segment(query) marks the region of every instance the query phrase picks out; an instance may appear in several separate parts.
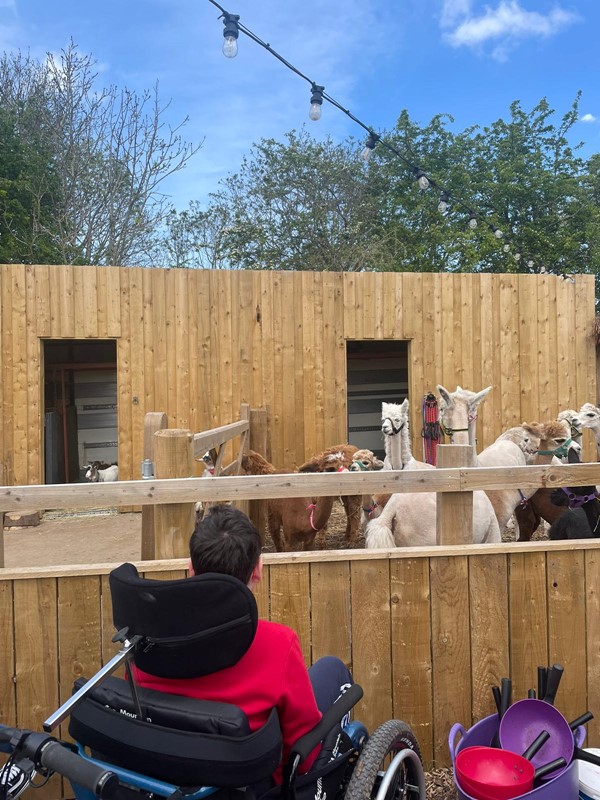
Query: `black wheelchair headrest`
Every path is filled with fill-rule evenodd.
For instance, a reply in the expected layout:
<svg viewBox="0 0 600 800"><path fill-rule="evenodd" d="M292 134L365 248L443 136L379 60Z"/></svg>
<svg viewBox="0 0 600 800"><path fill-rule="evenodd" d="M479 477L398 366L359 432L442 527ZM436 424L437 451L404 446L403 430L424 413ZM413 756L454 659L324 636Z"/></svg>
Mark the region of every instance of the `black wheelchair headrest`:
<svg viewBox="0 0 600 800"><path fill-rule="evenodd" d="M134 662L141 670L160 677L177 679L199 677L235 665L246 652L255 637L258 620L257 604L252 593L241 581L227 575L209 573L182 579L166 581L142 578L133 564L125 563L111 572L109 578L113 609L113 621L116 629L128 628L127 638L139 635L146 641L135 650Z"/></svg>

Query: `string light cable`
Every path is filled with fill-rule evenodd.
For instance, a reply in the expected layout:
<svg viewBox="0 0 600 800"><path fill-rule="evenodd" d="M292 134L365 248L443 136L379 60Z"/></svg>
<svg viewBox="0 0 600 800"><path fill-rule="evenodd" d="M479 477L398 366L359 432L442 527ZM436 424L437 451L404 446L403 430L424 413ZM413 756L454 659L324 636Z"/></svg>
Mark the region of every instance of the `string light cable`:
<svg viewBox="0 0 600 800"><path fill-rule="evenodd" d="M220 17L224 25L223 34L224 38L223 52L226 57L232 58L236 56L238 51L237 41L240 32L266 50L290 70L310 85L311 92L309 118L315 122L321 118L322 105L324 100L341 111L368 134L361 156L366 163L376 146L380 145L392 153L403 162L423 192L432 189L439 192L439 202L437 207L440 214L447 215L449 206L462 209L468 217L468 225L471 230L477 229L481 221L483 227L488 229L498 243L502 241L502 252L509 254L513 246L500 227L489 222L489 218L475 209L451 191L441 185L400 151L327 93L324 86L318 84L290 62L266 42L240 22L239 15L229 13L215 0L207 0L221 12ZM541 266L540 274L553 274L573 280L572 276L565 276ZM528 256L525 260L529 269L534 272L535 262ZM517 249L512 257L518 264L522 258L522 254Z"/></svg>

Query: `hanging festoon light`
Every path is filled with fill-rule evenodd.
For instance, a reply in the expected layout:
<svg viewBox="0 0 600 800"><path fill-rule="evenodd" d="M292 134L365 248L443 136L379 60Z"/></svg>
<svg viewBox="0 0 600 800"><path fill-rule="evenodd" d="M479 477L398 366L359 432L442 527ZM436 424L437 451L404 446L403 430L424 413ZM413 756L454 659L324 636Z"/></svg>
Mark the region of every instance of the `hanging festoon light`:
<svg viewBox="0 0 600 800"><path fill-rule="evenodd" d="M503 237L503 233L500 229L496 228L494 231L494 234L495 238L500 239L504 238Z"/></svg>
<svg viewBox="0 0 600 800"><path fill-rule="evenodd" d="M311 89L311 96L309 114L309 118L314 121L318 121L321 117L321 109L323 101L323 97L324 87L313 83Z"/></svg>
<svg viewBox="0 0 600 800"><path fill-rule="evenodd" d="M447 212L450 199L448 194L445 192L443 192L440 197L440 199L437 208L439 213L444 214Z"/></svg>
<svg viewBox="0 0 600 800"><path fill-rule="evenodd" d="M510 251L510 244L509 242L505 242L503 246L503 250L505 253L509 253Z"/></svg>
<svg viewBox="0 0 600 800"><path fill-rule="evenodd" d="M370 159L371 155L379 140L379 136L375 133L370 130L368 136L365 142L365 146L361 153L362 159L366 162Z"/></svg>
<svg viewBox="0 0 600 800"><path fill-rule="evenodd" d="M413 172L419 186L422 191L426 191L430 185L430 181L426 174L422 170L418 168L414 168Z"/></svg>
<svg viewBox="0 0 600 800"><path fill-rule="evenodd" d="M223 32L224 40L222 48L223 54L228 58L234 58L238 52L238 47L237 40L239 36L239 28L238 24L240 17L239 15L231 14L224 12L223 16L224 28Z"/></svg>
<svg viewBox="0 0 600 800"><path fill-rule="evenodd" d="M476 229L478 224L477 217L475 213L471 211L468 223L470 229L474 230Z"/></svg>

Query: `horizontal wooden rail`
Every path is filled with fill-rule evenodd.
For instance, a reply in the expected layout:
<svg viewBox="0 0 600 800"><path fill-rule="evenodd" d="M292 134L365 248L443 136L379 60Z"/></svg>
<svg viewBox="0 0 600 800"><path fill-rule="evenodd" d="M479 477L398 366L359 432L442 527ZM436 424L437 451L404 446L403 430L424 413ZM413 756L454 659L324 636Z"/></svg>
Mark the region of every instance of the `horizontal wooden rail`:
<svg viewBox="0 0 600 800"><path fill-rule="evenodd" d="M317 474L313 473L295 473L260 476L242 476L132 481L110 483L0 487L0 512L24 511L33 509L90 508L127 505L152 505L201 501L214 502L232 500L350 495L404 492L456 492L482 489L548 487L595 485L600 483L600 463L492 468L459 468L428 470Z"/></svg>
<svg viewBox="0 0 600 800"><path fill-rule="evenodd" d="M249 423L246 419L194 434L194 457L202 456L207 451L223 444L249 430Z"/></svg>

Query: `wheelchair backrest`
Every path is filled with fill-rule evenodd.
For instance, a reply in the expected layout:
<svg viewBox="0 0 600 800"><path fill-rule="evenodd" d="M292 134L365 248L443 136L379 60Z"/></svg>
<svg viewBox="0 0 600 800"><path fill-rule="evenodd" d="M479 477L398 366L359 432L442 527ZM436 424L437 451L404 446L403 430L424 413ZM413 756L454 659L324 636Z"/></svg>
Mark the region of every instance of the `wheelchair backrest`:
<svg viewBox="0 0 600 800"><path fill-rule="evenodd" d="M159 677L178 679L200 677L234 665L247 651L255 636L258 620L256 601L251 591L240 581L228 575L208 573L183 579L167 581L142 578L133 564L125 563L110 573L109 579L113 608L113 621L117 629L128 628L128 639L140 634L144 639L143 645L135 649L134 662L143 671Z"/></svg>

